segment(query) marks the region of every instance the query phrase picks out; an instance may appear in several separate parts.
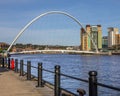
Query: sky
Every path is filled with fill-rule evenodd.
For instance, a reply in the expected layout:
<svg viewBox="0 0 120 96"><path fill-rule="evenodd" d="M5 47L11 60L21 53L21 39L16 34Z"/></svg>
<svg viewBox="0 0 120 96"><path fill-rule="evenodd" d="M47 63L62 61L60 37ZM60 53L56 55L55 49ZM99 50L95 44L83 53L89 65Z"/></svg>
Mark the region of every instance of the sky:
<svg viewBox="0 0 120 96"><path fill-rule="evenodd" d="M46 12L51 11L61 11L66 12L71 15L75 17L84 27L88 24L92 25L96 25L100 24L102 27L102 33L103 37L108 35L107 28L110 27L116 27L120 29L120 10L119 12L120 6L120 0L1 0L0 3L0 42L5 42L11 44L11 43L19 32L21 31L23 27L36 17ZM44 16L32 24L19 38L16 42L17 43L28 43L46 45L80 45L80 30L81 26L80 26L70 18L62 14L51 14Z"/></svg>

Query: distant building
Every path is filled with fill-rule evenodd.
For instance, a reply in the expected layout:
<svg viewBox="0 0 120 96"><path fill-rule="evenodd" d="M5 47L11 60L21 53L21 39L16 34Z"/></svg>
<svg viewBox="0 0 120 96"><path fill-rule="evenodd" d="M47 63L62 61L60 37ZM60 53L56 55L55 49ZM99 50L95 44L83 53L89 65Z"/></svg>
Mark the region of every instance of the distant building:
<svg viewBox="0 0 120 96"><path fill-rule="evenodd" d="M111 47L117 44L116 41L117 36L119 32L118 28L109 27L108 30L108 47Z"/></svg>
<svg viewBox="0 0 120 96"><path fill-rule="evenodd" d="M84 30L85 29L81 28L81 50L86 50L87 51L91 50L90 41L90 39L88 35ZM90 31L87 30L88 34Z"/></svg>
<svg viewBox="0 0 120 96"><path fill-rule="evenodd" d="M91 26L91 36L93 40L97 46L98 49L101 49L102 47L102 32L101 25L96 25L98 26ZM95 49L92 43L91 44L91 48L94 49Z"/></svg>
<svg viewBox="0 0 120 96"><path fill-rule="evenodd" d="M9 47L9 44L2 42L0 42L0 49L5 50Z"/></svg>
<svg viewBox="0 0 120 96"><path fill-rule="evenodd" d="M102 39L102 48L107 48L108 46L108 36L103 36Z"/></svg>
<svg viewBox="0 0 120 96"><path fill-rule="evenodd" d="M16 48L15 45L12 49L12 52L20 52L24 50L21 48Z"/></svg>
<svg viewBox="0 0 120 96"><path fill-rule="evenodd" d="M115 36L116 40L115 38L115 43L116 45L120 45L120 34L116 34Z"/></svg>
<svg viewBox="0 0 120 96"><path fill-rule="evenodd" d="M86 29L87 33L85 32L83 28L81 28L81 49L84 50L94 50L95 48L92 42L89 37L90 36L91 36L91 37L99 50L100 49L102 48L102 32L101 25L86 25ZM88 35L89 33L89 36Z"/></svg>

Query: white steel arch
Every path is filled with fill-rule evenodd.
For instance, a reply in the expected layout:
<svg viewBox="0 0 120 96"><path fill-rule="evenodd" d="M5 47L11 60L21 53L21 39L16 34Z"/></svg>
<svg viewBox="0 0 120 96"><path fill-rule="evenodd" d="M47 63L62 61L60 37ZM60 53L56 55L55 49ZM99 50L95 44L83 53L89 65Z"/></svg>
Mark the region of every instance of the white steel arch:
<svg viewBox="0 0 120 96"><path fill-rule="evenodd" d="M28 27L37 20L42 17L49 14L62 14L67 16L74 20L77 24L78 22L78 25L82 27L88 35L92 42L95 48L97 53L98 53L98 49L90 35L88 34L86 30L82 25L76 18L69 14L65 12L59 11L51 11L44 13L36 17L29 22L18 34L12 42L7 50L8 53L9 51L10 50L12 46L16 41Z"/></svg>

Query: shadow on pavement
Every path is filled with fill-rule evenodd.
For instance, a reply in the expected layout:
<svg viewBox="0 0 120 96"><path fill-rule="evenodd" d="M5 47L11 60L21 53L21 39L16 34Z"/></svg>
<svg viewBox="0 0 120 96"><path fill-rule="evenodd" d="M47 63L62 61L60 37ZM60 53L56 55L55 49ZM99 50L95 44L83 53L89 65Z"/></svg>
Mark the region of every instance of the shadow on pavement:
<svg viewBox="0 0 120 96"><path fill-rule="evenodd" d="M1 68L0 66L0 73L3 72L9 71L9 70L5 68Z"/></svg>

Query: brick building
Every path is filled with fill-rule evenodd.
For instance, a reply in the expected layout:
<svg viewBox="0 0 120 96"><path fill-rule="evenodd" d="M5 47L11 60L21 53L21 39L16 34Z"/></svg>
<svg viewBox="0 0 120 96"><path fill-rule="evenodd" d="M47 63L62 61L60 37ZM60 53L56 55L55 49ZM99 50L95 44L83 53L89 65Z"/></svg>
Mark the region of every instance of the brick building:
<svg viewBox="0 0 120 96"><path fill-rule="evenodd" d="M9 46L9 44L2 42L0 42L0 49L4 50L8 48Z"/></svg>

